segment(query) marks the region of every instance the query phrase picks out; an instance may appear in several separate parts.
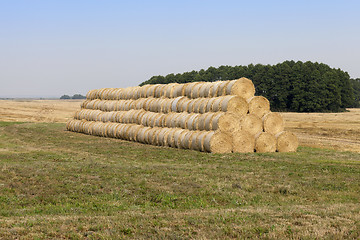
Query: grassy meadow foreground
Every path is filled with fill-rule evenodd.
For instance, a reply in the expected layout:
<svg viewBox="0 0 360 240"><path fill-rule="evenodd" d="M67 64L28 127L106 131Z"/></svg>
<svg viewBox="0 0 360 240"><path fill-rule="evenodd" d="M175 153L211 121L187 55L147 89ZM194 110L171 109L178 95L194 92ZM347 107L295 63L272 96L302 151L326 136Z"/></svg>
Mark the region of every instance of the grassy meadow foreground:
<svg viewBox="0 0 360 240"><path fill-rule="evenodd" d="M318 136L317 140L323 138L345 139L359 148L356 137L359 130L356 117L360 112L354 109L347 113L331 114L305 114L283 113L288 128L300 135L301 146L297 153L235 154L212 154L193 151L158 147L114 139L96 137L65 131L65 122L79 107L80 101L0 101L0 239L105 239L136 238L196 239L215 238L320 239L360 239L360 153L323 149L351 146L330 142L321 146L314 142L306 142L306 136ZM319 146L323 148L314 148L308 146Z"/></svg>

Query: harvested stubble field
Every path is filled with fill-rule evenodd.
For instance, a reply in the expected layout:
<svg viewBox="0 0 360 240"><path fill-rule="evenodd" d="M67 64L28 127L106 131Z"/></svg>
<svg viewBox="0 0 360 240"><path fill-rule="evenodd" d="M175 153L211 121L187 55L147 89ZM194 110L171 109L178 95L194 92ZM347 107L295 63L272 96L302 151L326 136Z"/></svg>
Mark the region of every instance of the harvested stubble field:
<svg viewBox="0 0 360 240"><path fill-rule="evenodd" d="M281 113L285 122L285 130L296 133L301 146L306 146L333 149L344 151L349 151L360 152L360 109L348 109L350 112L336 113ZM0 121L29 122L59 122L64 123L71 119L76 111L80 109L80 105L83 100L0 100Z"/></svg>
<svg viewBox="0 0 360 240"><path fill-rule="evenodd" d="M360 153L307 147L301 135L302 145L296 153L211 154L188 150L158 147L120 140L96 137L65 131L65 122L79 107L80 102L45 101L27 102L1 101L0 106L0 239L57 239L62 238L81 239L155 238L186 239L223 238L312 239L316 238L335 239L360 239ZM322 128L337 126L339 131L331 137L351 139L348 135L339 133L346 124L325 124L327 115L336 118L342 116L344 123L347 115L353 123L358 110L336 114L284 114L287 127L296 133L307 134L307 130L316 129L307 121L315 121ZM19 114L17 119L12 109L27 108L27 114ZM65 109L67 103L70 110L57 114L57 109ZM302 123L297 116L311 116ZM325 130L318 130L319 137L324 137ZM359 127L354 122L352 131L359 131ZM42 111L41 104L52 111ZM39 118L31 119L31 111ZM330 148L331 144L322 147Z"/></svg>

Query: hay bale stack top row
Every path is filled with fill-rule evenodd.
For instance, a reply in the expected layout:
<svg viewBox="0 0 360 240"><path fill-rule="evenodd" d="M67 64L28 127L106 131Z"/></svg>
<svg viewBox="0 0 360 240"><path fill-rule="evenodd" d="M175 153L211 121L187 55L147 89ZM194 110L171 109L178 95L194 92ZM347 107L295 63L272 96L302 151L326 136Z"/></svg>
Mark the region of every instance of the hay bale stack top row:
<svg viewBox="0 0 360 240"><path fill-rule="evenodd" d="M81 105L82 109L76 113L74 118L67 123L67 130L94 135L119 138L132 141L162 146L166 146L218 153L237 152L289 152L296 151L298 144L296 136L289 132L284 132L284 123L280 114L271 112L269 100L261 96L255 96L255 88L252 81L246 78L241 78L236 80L209 82L195 82L183 84L174 83L166 84L147 85L127 88L105 88L88 91L87 98Z"/></svg>

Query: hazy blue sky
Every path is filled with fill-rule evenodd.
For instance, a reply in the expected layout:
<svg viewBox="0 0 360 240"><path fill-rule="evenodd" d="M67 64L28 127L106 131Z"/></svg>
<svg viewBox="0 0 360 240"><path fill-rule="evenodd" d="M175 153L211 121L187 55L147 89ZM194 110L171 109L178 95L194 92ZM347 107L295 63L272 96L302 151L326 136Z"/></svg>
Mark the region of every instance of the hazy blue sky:
<svg viewBox="0 0 360 240"><path fill-rule="evenodd" d="M274 64L287 60L316 61L347 71L351 77L360 77L360 1L343 0L339 1L324 0L273 1L189 0L167 1L153 0L149 1L67 0L50 1L46 0L0 0L0 97L58 97L64 94L86 93L90 89L106 87L125 87L137 85L155 75L163 75L223 65Z"/></svg>

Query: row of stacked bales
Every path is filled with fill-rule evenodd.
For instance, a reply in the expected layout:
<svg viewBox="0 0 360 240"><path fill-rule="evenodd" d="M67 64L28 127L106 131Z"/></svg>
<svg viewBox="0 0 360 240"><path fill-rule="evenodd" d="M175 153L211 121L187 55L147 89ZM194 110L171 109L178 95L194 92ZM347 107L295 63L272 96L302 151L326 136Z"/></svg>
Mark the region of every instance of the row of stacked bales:
<svg viewBox="0 0 360 240"><path fill-rule="evenodd" d="M195 82L183 84L178 83L149 85L126 88L105 88L88 91L87 98L81 105L81 110L76 113L74 118L67 123L67 130L105 137L111 137L148 144L173 147L218 153L239 152L289 152L296 151L299 142L294 134L284 131L284 123L281 115L270 111L270 105L268 100L261 96L254 96L256 90L251 80L244 78L235 80L212 82Z"/></svg>

